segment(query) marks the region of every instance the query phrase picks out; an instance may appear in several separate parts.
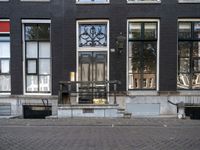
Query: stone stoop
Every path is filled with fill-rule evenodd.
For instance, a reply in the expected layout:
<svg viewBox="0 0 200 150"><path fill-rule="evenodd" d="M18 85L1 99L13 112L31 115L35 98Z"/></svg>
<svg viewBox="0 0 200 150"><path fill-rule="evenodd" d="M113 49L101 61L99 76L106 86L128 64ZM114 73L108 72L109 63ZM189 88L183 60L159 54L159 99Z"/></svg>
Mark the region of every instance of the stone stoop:
<svg viewBox="0 0 200 150"><path fill-rule="evenodd" d="M86 104L77 104L75 105L62 105L58 107L58 118L78 117L106 117L110 118L119 117L118 114L118 105L109 105L111 104L106 105L102 105Z"/></svg>

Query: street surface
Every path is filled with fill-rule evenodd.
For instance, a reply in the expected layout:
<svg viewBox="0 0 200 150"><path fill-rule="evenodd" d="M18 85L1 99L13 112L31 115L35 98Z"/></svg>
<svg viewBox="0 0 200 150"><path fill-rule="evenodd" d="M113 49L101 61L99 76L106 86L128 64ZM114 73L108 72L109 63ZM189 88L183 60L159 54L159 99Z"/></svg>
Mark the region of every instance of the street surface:
<svg viewBox="0 0 200 150"><path fill-rule="evenodd" d="M159 119L97 119L99 118L74 119L63 120L34 120L12 119L0 119L0 150L200 150L200 121L196 120Z"/></svg>

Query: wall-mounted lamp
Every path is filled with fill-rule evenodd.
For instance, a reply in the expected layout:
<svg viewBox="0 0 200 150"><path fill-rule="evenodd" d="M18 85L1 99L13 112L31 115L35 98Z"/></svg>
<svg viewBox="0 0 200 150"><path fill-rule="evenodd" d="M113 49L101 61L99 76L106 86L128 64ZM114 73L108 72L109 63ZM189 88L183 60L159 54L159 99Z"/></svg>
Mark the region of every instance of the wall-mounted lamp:
<svg viewBox="0 0 200 150"><path fill-rule="evenodd" d="M75 81L75 72L70 72L70 81Z"/></svg>
<svg viewBox="0 0 200 150"><path fill-rule="evenodd" d="M117 36L116 41L116 47L118 54L121 54L123 51L126 38L125 35L124 37L121 31L119 36Z"/></svg>

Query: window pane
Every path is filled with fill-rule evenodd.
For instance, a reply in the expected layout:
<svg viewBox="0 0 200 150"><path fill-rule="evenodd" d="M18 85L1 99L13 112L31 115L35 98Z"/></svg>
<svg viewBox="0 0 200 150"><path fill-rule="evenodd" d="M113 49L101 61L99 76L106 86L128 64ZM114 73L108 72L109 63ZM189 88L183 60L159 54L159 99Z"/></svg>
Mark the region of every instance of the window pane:
<svg viewBox="0 0 200 150"><path fill-rule="evenodd" d="M200 57L200 42L193 42L193 57Z"/></svg>
<svg viewBox="0 0 200 150"><path fill-rule="evenodd" d="M0 36L0 41L2 42L6 41L4 42L9 41L10 41L10 36Z"/></svg>
<svg viewBox="0 0 200 150"><path fill-rule="evenodd" d="M0 58L10 58L10 42L0 42Z"/></svg>
<svg viewBox="0 0 200 150"><path fill-rule="evenodd" d="M27 76L27 91L30 92L35 92L33 91L37 92L38 90L38 77L36 76Z"/></svg>
<svg viewBox="0 0 200 150"><path fill-rule="evenodd" d="M133 74L133 80L132 78L133 82L133 88L136 89L141 89L142 88L141 81L141 74Z"/></svg>
<svg viewBox="0 0 200 150"><path fill-rule="evenodd" d="M200 22L196 23L194 25L194 38L199 39L200 39Z"/></svg>
<svg viewBox="0 0 200 150"><path fill-rule="evenodd" d="M145 31L144 35L145 39L157 39L157 24L155 23L145 23Z"/></svg>
<svg viewBox="0 0 200 150"><path fill-rule="evenodd" d="M37 26L37 24L33 24L31 25L25 25L25 40L37 40L38 31Z"/></svg>
<svg viewBox="0 0 200 150"><path fill-rule="evenodd" d="M9 73L10 71L10 61L8 60L1 60L1 66L0 70L1 68L0 73Z"/></svg>
<svg viewBox="0 0 200 150"><path fill-rule="evenodd" d="M179 57L189 57L190 55L191 44L188 42L179 42Z"/></svg>
<svg viewBox="0 0 200 150"><path fill-rule="evenodd" d="M140 42L130 42L131 44L130 43L131 47L129 47L129 53L133 55L129 55L130 57L134 57L134 61L139 61L140 57L140 54L142 50L142 43Z"/></svg>
<svg viewBox="0 0 200 150"><path fill-rule="evenodd" d="M144 59L149 60L156 60L157 46L157 42L145 42L144 45L143 55Z"/></svg>
<svg viewBox="0 0 200 150"><path fill-rule="evenodd" d="M188 74L179 74L177 80L177 84L178 88L183 89L189 89L190 87L190 78Z"/></svg>
<svg viewBox="0 0 200 150"><path fill-rule="evenodd" d="M130 62L131 64L129 66L131 71L132 68L132 73L141 73L141 63L138 61L134 61L134 58L132 58L132 61L130 58Z"/></svg>
<svg viewBox="0 0 200 150"><path fill-rule="evenodd" d="M141 23L130 23L129 26L129 39L141 39Z"/></svg>
<svg viewBox="0 0 200 150"><path fill-rule="evenodd" d="M48 24L38 24L38 40L50 40L50 25Z"/></svg>
<svg viewBox="0 0 200 150"><path fill-rule="evenodd" d="M37 58L38 56L38 51L37 42L26 42L26 57L29 58Z"/></svg>
<svg viewBox="0 0 200 150"><path fill-rule="evenodd" d="M79 27L79 47L106 47L107 45L107 25L105 24L80 24Z"/></svg>
<svg viewBox="0 0 200 150"><path fill-rule="evenodd" d="M180 72L183 73L189 73L190 71L190 66L189 59L187 58L180 58Z"/></svg>
<svg viewBox="0 0 200 150"><path fill-rule="evenodd" d="M27 61L27 65L28 69L27 67L28 71L28 74L36 74L37 73L37 69L36 71L37 66L35 65L37 65L36 60L29 60Z"/></svg>
<svg viewBox="0 0 200 150"><path fill-rule="evenodd" d="M195 89L200 89L200 73L196 73L198 74L194 74L192 77L192 88Z"/></svg>
<svg viewBox="0 0 200 150"><path fill-rule="evenodd" d="M105 64L103 63L97 63L96 66L97 71L96 72L96 81L105 81ZM95 70L94 69L94 71L95 71Z"/></svg>
<svg viewBox="0 0 200 150"><path fill-rule="evenodd" d="M10 75L0 75L0 91L11 91L11 85L10 87L11 83L11 80Z"/></svg>
<svg viewBox="0 0 200 150"><path fill-rule="evenodd" d="M195 72L199 72L200 70L200 59L197 59L193 60L193 62L194 68L193 68Z"/></svg>
<svg viewBox="0 0 200 150"><path fill-rule="evenodd" d="M39 62L39 72L40 76L42 74L50 74L50 60L48 59L40 59Z"/></svg>
<svg viewBox="0 0 200 150"><path fill-rule="evenodd" d="M51 54L50 56L50 43L48 42L40 42L39 45L39 57L42 58L50 58Z"/></svg>
<svg viewBox="0 0 200 150"><path fill-rule="evenodd" d="M144 74L143 77L143 88L151 89L155 89L156 85L156 75L154 74Z"/></svg>
<svg viewBox="0 0 200 150"><path fill-rule="evenodd" d="M191 23L179 23L179 39L187 39L191 38Z"/></svg>
<svg viewBox="0 0 200 150"><path fill-rule="evenodd" d="M39 88L41 92L50 92L50 76L40 76L39 79Z"/></svg>
<svg viewBox="0 0 200 150"><path fill-rule="evenodd" d="M90 64L85 63L81 65L81 81L87 81L91 80L89 79L90 77L89 73L90 75Z"/></svg>
<svg viewBox="0 0 200 150"><path fill-rule="evenodd" d="M143 72L146 73L156 73L156 61L155 60L151 60L145 61L144 59L144 67Z"/></svg>

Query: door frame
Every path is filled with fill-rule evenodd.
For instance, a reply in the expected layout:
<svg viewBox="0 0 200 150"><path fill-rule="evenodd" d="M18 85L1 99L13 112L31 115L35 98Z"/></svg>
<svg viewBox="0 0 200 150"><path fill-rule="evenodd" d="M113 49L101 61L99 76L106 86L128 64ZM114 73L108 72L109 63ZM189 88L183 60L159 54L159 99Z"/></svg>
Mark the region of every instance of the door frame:
<svg viewBox="0 0 200 150"><path fill-rule="evenodd" d="M109 40L110 36L110 31L109 20L103 19L90 20L92 19L88 20L77 20L76 23L76 81L78 81L79 69L78 70L79 66L79 52L106 52L107 54L107 80L111 79L110 78L110 56L109 52L110 46ZM80 23L90 24L94 24L103 23L107 24L107 46L105 47L92 47L80 48L78 42L79 44L79 24L82 24ZM77 103L78 101L78 96L77 98ZM109 103L109 99L108 97L108 101Z"/></svg>

